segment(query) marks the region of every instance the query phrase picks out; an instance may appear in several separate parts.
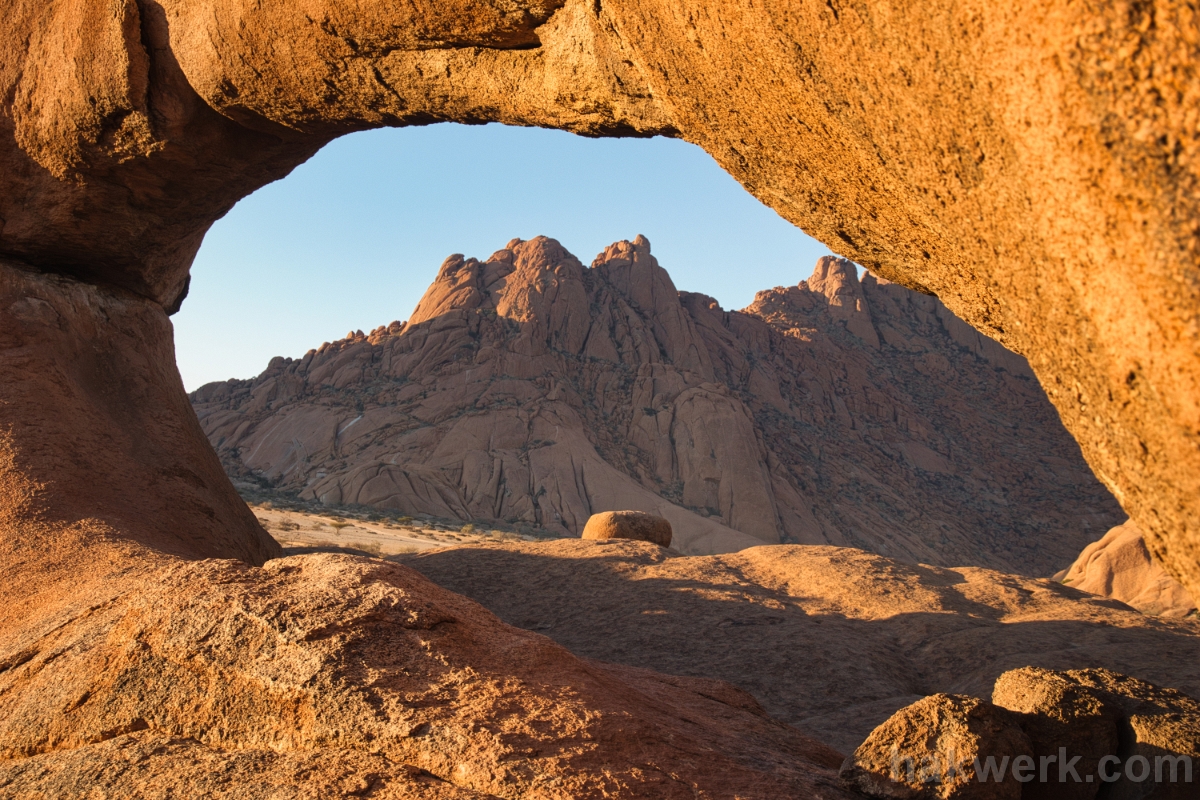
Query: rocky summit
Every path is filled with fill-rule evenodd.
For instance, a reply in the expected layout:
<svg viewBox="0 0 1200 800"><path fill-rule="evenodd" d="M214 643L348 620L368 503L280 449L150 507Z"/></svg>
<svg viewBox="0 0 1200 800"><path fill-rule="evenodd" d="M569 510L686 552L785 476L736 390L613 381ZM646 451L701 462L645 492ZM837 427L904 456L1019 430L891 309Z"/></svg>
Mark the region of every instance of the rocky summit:
<svg viewBox="0 0 1200 800"><path fill-rule="evenodd" d="M297 360L276 357L257 379L208 384L190 396L203 427L229 472L320 503L371 506L466 520L499 520L577 536L594 512L623 509L648 511L670 520L678 550L695 554L729 552L769 542L853 546L900 559L945 566L977 565L1030 575L1048 575L1069 565L1083 548L1125 517L1087 466L1024 360L968 327L936 299L858 272L849 261L826 256L800 285L759 292L750 308L727 312L708 296L678 291L641 236L611 245L587 268L553 239L514 240L485 261L454 255L447 259L410 319L323 345Z"/></svg>

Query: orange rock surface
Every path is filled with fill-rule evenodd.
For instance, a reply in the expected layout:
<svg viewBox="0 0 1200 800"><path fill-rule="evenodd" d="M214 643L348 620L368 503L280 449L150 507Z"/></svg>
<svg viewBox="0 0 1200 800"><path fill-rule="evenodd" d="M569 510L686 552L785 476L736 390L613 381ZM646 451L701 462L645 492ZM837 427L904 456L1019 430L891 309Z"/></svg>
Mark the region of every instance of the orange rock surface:
<svg viewBox="0 0 1200 800"><path fill-rule="evenodd" d="M836 787L837 753L766 715L750 696L720 681L672 677L580 659L543 636L511 628L471 601L437 587L407 567L361 557L314 555L272 559L261 568L223 559L187 560L133 543L99 521L36 524L11 498L37 504L41 492L13 467L21 459L5 446L0 459L0 531L5 542L25 542L18 562L11 546L3 552L6 601L0 612L0 794L13 797L154 796L184 792L231 798L261 797L269 788L290 797L348 797L378 790L383 797L640 798L851 796Z"/></svg>
<svg viewBox="0 0 1200 800"><path fill-rule="evenodd" d="M1184 694L1101 668L1057 672L1040 669L1021 669L1005 673L996 681L991 704L977 697L937 694L900 710L870 735L841 768L842 780L879 800L1094 800L1098 798L1160 798L1164 800L1189 800L1197 795L1191 763L1200 756L1200 702Z"/></svg>
<svg viewBox="0 0 1200 800"><path fill-rule="evenodd" d="M191 395L203 427L230 472L327 504L358 504L467 520L500 520L578 536L591 513L632 508L665 517L674 529L674 546L688 553L716 553L782 541L856 546L897 557L949 566L973 564L1039 576L1054 573L1124 515L1084 463L1022 359L958 321L939 301L869 276L860 281L853 264L824 257L809 280L763 292L742 312L725 312L708 296L678 292L643 238L611 245L586 268L552 239L511 242L485 261L450 256L408 321L325 345L297 360L275 359L258 379L206 385Z"/></svg>
<svg viewBox="0 0 1200 800"><path fill-rule="evenodd" d="M557 127L593 135L677 135L702 146L762 201L874 273L937 296L963 319L1025 354L1090 464L1144 532L1148 547L1194 595L1200 592L1200 228L1197 10L1189 3L932 0L909 4L826 2L719 4L657 0L517 0L513 2L247 4L238 0L16 0L7 6L0 48L0 371L0 483L0 670L5 790L66 794L82 779L111 794L146 793L212 764L261 787L316 768L313 786L364 793L346 774L372 763L395 795L548 797L741 795L838 797L824 748L765 718L738 692L598 667L515 630L395 567L334 559L265 560L278 553L221 476L188 409L170 351L169 314L185 299L192 258L210 224L256 188L282 177L336 136L373 126L488 121ZM1186 648L1122 646L1112 656L1172 658ZM1044 630L1105 637L1120 626L1097 625ZM997 591L1023 601L1037 592L999 578ZM453 333L428 328L431 359ZM907 455L930 472L937 447ZM538 306L513 297L513 309L536 316ZM849 336L862 320L844 308ZM1170 623L1137 617L1148 632ZM970 597L953 619L971 619Z"/></svg>
<svg viewBox="0 0 1200 800"><path fill-rule="evenodd" d="M277 544L265 533L229 483L191 412L175 367L171 324L160 305L123 290L97 287L58 276L41 274L0 259L0 382L0 433L14 474L38 491L38 501L19 502L12 493L3 499L11 524L43 525L48 522L102 524L122 539L188 558L238 558L255 565L282 553ZM15 570L3 579L8 583L40 580L36 572L14 568L19 563L35 564L49 550L66 550L43 540L0 536L0 551ZM86 548L73 556L86 563Z"/></svg>
<svg viewBox="0 0 1200 800"><path fill-rule="evenodd" d="M584 527L581 538L594 540L627 539L649 542L664 547L670 547L672 540L672 528L667 520L644 512L630 511L610 511L591 515Z"/></svg>
<svg viewBox="0 0 1200 800"><path fill-rule="evenodd" d="M1100 540L1088 546L1068 570L1055 576L1067 584L1082 591L1119 600L1145 613L1170 617L1185 617L1196 612L1197 606L1190 594L1168 574L1147 549L1141 532L1135 523L1129 522L1111 530Z"/></svg>
<svg viewBox="0 0 1200 800"><path fill-rule="evenodd" d="M1148 547L1194 593L1200 591L1200 292L1200 193L1197 189L1200 40L1196 9L1184 1L1061 4L1052 0L924 0L920 3L774 2L727 6L672 0L520 0L502 7L475 0L405 5L381 2L247 5L239 0L139 2L132 0L17 0L9 6L0 54L0 253L41 270L123 287L174 310L186 295L189 265L207 227L252 190L285 175L334 137L373 126L486 121L555 127L593 135L674 135L698 144L757 197L834 249L886 278L938 296L961 318L1026 356L1095 471L1145 532Z"/></svg>

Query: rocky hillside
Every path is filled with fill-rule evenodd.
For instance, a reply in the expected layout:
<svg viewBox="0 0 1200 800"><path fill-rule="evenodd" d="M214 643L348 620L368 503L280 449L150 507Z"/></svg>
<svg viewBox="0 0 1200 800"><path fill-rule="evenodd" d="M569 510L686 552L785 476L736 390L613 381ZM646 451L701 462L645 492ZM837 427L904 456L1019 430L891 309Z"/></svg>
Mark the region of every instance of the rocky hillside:
<svg viewBox="0 0 1200 800"><path fill-rule="evenodd" d="M1090 471L1024 361L955 318L938 300L868 276L860 282L853 264L827 256L800 285L761 292L747 310L727 313L707 296L678 291L643 237L611 245L587 268L552 239L512 242L485 261L451 256L409 319L321 346L298 360L276 358L256 379L209 384L191 395L203 427L231 474L329 504L359 504L468 520L499 520L576 535L591 513L619 507L655 511L672 521L684 552L712 553L777 542L848 545L903 559L948 566L977 565L1045 576L1070 564L1083 548L1125 517Z"/></svg>

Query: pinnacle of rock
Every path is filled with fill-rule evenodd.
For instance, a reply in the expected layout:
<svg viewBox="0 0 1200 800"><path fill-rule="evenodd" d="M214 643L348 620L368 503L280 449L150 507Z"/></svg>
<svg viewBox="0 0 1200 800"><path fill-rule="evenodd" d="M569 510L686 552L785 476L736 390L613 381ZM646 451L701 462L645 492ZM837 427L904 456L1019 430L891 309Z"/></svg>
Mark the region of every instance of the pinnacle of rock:
<svg viewBox="0 0 1200 800"><path fill-rule="evenodd" d="M828 256L799 285L760 292L749 309L727 313L711 298L678 290L643 238L611 244L586 267L552 238L512 241L483 261L457 254L447 258L407 323L346 339L250 380L207 385L191 395L202 424L229 471L321 503L362 505L471 521L495 520L577 537L592 513L630 509L665 517L675 530L675 546L689 553L726 552L779 541L859 546L895 557L950 566L972 564L1043 576L1055 572L1124 517L1086 467L1023 359L966 326L935 299L858 273L852 262Z"/></svg>

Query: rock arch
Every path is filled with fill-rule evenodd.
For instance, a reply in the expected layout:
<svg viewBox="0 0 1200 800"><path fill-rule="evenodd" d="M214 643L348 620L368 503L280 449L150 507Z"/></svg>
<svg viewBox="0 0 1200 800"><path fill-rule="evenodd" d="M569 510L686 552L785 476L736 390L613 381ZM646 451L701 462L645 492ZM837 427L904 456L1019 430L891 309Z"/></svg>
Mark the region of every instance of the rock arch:
<svg viewBox="0 0 1200 800"><path fill-rule="evenodd" d="M251 190L285 175L332 138L361 128L451 120L559 127L587 135L673 135L699 144L756 196L836 250L894 281L936 294L962 317L1027 356L1092 466L1145 531L1154 550L1194 593L1200 593L1200 200L1197 190L1200 26L1195 5L1182 0L1098 2L950 0L736 0L720 3L613 0L294 1L282 4L235 0L18 0L8 12L0 65L0 256L4 257L3 426L11 430L17 469L48 488L47 513L125 520L149 542L159 536L124 489L131 474L145 497L176 498L175 551L262 560L271 550L212 472L212 457L179 402L183 392L170 360L165 314L183 302L192 258L208 226ZM121 456L79 447L79 424Z"/></svg>

